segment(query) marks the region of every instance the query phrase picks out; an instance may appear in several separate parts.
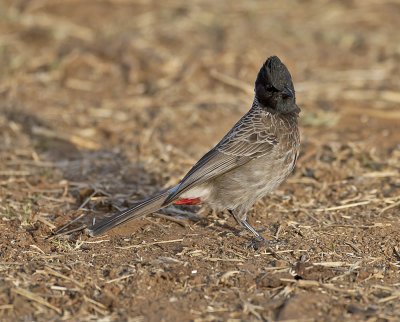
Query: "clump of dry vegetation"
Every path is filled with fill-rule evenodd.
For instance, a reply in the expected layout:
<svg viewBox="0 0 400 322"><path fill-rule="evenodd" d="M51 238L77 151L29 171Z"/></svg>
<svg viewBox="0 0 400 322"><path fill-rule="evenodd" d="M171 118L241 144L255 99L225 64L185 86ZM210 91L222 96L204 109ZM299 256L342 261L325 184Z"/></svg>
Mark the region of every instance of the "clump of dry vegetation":
<svg viewBox="0 0 400 322"><path fill-rule="evenodd" d="M399 232L400 186L399 85L400 40L397 32L399 6L396 2L367 0L360 3L341 1L287 2L175 1L110 0L98 1L54 0L0 1L0 320L8 320L192 321L289 320L293 321L340 320L396 321L400 313L400 241ZM78 231L58 238L48 238L55 229L76 218L77 224L91 220L91 215L104 216L177 181L196 160L214 144L251 105L253 80L261 63L270 55L279 55L292 72L301 111L302 152L295 174L275 193L257 204L250 219L265 235L285 242L274 247L257 251L246 249L248 235L240 233L230 215L195 208L176 209L174 218L162 213L128 224L98 238L89 238Z"/></svg>

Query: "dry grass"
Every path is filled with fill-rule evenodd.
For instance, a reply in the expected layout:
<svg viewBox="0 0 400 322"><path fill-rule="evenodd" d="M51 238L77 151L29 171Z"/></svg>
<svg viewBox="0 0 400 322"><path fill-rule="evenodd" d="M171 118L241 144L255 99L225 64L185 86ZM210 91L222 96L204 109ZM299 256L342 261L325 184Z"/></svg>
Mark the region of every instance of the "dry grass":
<svg viewBox="0 0 400 322"><path fill-rule="evenodd" d="M24 320L181 321L241 321L246 320L289 321L346 320L397 321L400 314L400 238L398 233L400 201L399 71L400 46L397 2L368 0L360 3L337 1L240 2L199 0L188 2L180 1L108 0L100 1L54 0L0 1L0 237L0 319L6 321ZM161 213L126 225L96 239L80 234L79 225L127 206L134 201L176 182L205 151L212 146L251 105L253 80L261 63L271 54L279 55L292 72L302 113L302 153L295 174L276 193L258 203L250 220L268 237L286 241L276 247L255 251L246 248L248 235L240 235L234 220L226 214L209 213L208 209L175 209L175 218ZM48 238L52 232L75 218L74 231L56 238Z"/></svg>

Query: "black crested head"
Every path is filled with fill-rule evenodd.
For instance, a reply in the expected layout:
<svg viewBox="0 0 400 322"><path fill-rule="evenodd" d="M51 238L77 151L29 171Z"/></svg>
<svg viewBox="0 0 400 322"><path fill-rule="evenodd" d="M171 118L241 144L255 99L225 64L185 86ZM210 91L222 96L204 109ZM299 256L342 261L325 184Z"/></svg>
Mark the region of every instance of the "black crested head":
<svg viewBox="0 0 400 322"><path fill-rule="evenodd" d="M286 67L277 56L270 56L260 69L255 84L255 94L260 104L264 107L268 109L283 113L296 112L300 112L300 110L295 103L295 92L291 76L287 68Z"/></svg>

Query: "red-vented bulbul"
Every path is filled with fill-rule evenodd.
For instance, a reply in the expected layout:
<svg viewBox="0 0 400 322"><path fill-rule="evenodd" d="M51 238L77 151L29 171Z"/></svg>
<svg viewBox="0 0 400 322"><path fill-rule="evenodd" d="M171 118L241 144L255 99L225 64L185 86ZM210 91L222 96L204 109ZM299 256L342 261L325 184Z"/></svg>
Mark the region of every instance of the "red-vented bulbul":
<svg viewBox="0 0 400 322"><path fill-rule="evenodd" d="M233 127L222 139L218 144L202 157L176 186L138 203L124 211L115 214L110 217L94 223L88 230L90 235L95 236L129 220L135 219L152 213L171 204L191 204L206 203L217 211L228 210L240 224L254 235L258 241L264 238L247 222L247 213L256 201L277 188L288 176L294 168L298 156L300 141L298 127L298 116L301 109L296 105L295 92L290 73L278 57L272 56L262 65L255 82L255 97L251 108Z"/></svg>

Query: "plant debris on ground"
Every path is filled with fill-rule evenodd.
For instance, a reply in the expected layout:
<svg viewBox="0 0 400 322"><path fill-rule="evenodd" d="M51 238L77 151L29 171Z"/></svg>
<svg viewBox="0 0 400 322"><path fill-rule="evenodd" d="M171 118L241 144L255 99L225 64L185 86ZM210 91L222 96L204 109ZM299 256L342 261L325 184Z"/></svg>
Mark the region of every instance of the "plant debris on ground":
<svg viewBox="0 0 400 322"><path fill-rule="evenodd" d="M0 320L5 321L300 321L398 321L400 314L400 132L400 63L399 4L392 1L214 1L206 0L184 1L106 0L102 1L48 0L0 0ZM208 151L251 106L254 80L260 66L270 55L278 55L292 73L301 113L302 150L295 172L283 186L256 204L249 220L266 238L282 241L275 246L254 250L246 247L250 239L227 213L213 213L205 207L172 208L124 225L93 239L78 230L54 238L51 233L76 218L73 228L111 214L178 181L198 158Z"/></svg>

